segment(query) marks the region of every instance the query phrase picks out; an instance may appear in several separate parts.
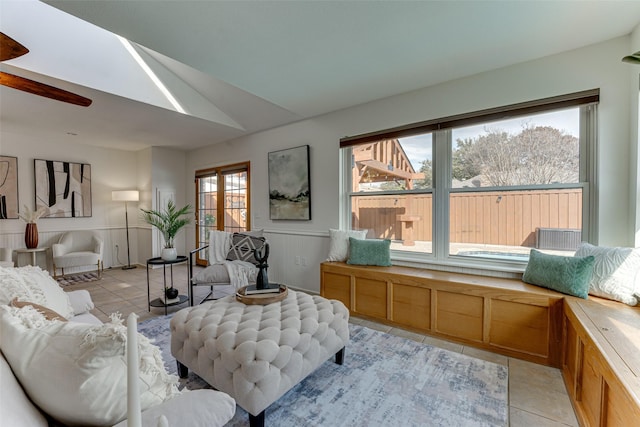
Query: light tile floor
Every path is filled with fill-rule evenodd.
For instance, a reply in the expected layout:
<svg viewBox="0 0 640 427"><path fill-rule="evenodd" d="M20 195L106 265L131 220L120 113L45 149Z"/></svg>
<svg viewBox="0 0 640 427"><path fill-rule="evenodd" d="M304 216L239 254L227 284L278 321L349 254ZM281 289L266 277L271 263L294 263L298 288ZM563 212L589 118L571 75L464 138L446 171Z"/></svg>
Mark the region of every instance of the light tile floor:
<svg viewBox="0 0 640 427"><path fill-rule="evenodd" d="M360 318L352 317L350 322L381 331L485 360L505 365L509 367L509 394L510 426L517 427L533 426L540 427L578 426L560 371L556 369L504 356L456 343L392 327ZM126 318L131 312L137 313L140 321L164 314L164 309L152 307L149 313L147 303L147 272L145 267L139 266L133 270L105 269L102 280L65 286L65 290L88 289L96 306L92 313L105 322L111 313L118 311ZM163 296L163 268L156 268L149 271L150 294L152 299ZM187 295L187 286L188 280L187 265L174 265L173 272L174 286L179 289L181 294ZM207 293L207 287L196 288L196 301ZM189 305L185 304L169 307L169 313L174 312ZM170 281L169 267L166 280ZM231 289L223 292L232 293Z"/></svg>

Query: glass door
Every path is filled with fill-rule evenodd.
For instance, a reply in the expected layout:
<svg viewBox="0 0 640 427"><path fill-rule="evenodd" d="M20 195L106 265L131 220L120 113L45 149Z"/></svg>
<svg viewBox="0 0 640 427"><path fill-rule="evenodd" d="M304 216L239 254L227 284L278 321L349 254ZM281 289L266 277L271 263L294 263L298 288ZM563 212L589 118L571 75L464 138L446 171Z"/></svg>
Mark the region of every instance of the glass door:
<svg viewBox="0 0 640 427"><path fill-rule="evenodd" d="M249 162L240 164L231 165L199 171L196 171L196 199L197 203L196 216L196 248L208 244L210 231L215 230L234 232L250 231ZM204 250L197 253L197 264L206 265L209 251Z"/></svg>

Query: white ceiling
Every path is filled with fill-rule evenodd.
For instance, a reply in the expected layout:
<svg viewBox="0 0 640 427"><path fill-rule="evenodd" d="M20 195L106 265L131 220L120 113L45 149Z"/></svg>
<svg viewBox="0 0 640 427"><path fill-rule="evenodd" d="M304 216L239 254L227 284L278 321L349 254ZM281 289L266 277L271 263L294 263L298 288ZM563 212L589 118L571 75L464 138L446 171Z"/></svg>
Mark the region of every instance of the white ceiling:
<svg viewBox="0 0 640 427"><path fill-rule="evenodd" d="M178 113L149 88L148 97L128 92L126 83L136 75L103 63L127 62L126 54L110 54L116 46L87 37L88 24L71 25L71 17L34 0L0 0L0 30L32 49L29 54L1 66L4 70L65 88L95 99L91 107L83 109L4 88L0 89L0 121L9 130L36 126L33 111L38 112L37 127L48 132L75 133L78 142L135 150L152 145L180 147L190 149L438 83L562 52L628 34L640 21L640 1L268 1L126 1L46 0L49 4L137 43L134 47L190 108L188 114ZM38 14L47 14L47 20L35 20Z"/></svg>

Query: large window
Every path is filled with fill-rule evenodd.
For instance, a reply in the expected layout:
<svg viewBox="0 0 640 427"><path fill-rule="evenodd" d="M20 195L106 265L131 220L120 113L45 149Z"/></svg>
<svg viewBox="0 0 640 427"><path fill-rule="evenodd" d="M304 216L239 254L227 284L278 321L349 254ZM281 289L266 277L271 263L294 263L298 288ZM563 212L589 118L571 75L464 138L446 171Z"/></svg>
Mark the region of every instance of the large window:
<svg viewBox="0 0 640 427"><path fill-rule="evenodd" d="M595 211L589 201L592 197L590 183L595 179L595 127L598 90L585 92L432 121L341 140L344 168L345 197L343 201L343 220L352 229L368 229L368 238L391 238L395 258L411 260L430 258L436 261L468 264L525 262L532 247L553 254L572 255L580 241L589 240Z"/></svg>
<svg viewBox="0 0 640 427"><path fill-rule="evenodd" d="M203 170L196 171L196 224L196 248L208 243L210 230L216 230L233 232L250 231L249 163L241 163ZM197 255L197 263L206 264L207 251L200 251Z"/></svg>

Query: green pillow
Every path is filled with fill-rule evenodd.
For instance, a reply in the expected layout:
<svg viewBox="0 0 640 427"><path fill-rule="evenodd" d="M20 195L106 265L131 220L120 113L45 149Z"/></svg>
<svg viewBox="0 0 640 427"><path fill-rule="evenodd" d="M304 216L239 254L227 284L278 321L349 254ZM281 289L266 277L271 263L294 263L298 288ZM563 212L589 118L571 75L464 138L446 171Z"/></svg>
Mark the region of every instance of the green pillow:
<svg viewBox="0 0 640 427"><path fill-rule="evenodd" d="M532 284L551 289L559 292L587 299L588 295L589 285L593 272L593 268L595 259L593 256L579 257L570 257L550 255L532 249L529 257L529 261L523 276L523 281Z"/></svg>
<svg viewBox="0 0 640 427"><path fill-rule="evenodd" d="M390 245L391 241L387 239L382 240L378 239L357 239L349 236L349 256L346 264L360 265L391 266L390 253Z"/></svg>

